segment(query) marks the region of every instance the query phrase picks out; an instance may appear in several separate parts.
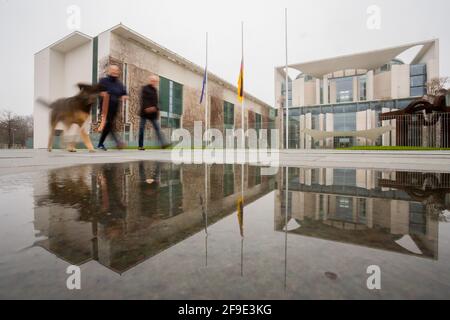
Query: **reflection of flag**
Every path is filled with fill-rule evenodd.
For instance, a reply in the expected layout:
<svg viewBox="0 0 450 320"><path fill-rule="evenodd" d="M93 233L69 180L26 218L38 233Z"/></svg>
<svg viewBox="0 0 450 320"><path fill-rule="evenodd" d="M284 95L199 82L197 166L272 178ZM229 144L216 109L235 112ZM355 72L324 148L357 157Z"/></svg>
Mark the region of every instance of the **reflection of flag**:
<svg viewBox="0 0 450 320"><path fill-rule="evenodd" d="M202 104L204 97L206 85L207 79L207 68L205 68L204 76L203 79L203 83L201 95L200 100L200 104Z"/></svg>
<svg viewBox="0 0 450 320"><path fill-rule="evenodd" d="M237 210L238 220L240 231L241 237L244 237L244 227L243 223L244 205L244 201L242 197L241 196L238 200L237 205Z"/></svg>
<svg viewBox="0 0 450 320"><path fill-rule="evenodd" d="M244 60L242 59L241 63L241 67L238 82L238 98L241 103L243 102L244 96Z"/></svg>

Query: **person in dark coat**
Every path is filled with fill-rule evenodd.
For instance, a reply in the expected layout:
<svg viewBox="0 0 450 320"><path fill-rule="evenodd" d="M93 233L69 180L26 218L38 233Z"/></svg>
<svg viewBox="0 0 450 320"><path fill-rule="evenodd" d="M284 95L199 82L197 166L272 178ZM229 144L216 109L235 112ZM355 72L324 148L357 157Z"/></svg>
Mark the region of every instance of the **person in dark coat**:
<svg viewBox="0 0 450 320"><path fill-rule="evenodd" d="M149 79L149 84L142 87L141 94L140 126L139 129L139 150L145 150L144 145L144 138L145 126L148 119L150 121L156 133L159 143L164 149L170 146L166 141L161 131L159 122L160 110L158 104L158 93L157 89L159 86L159 76L152 75Z"/></svg>
<svg viewBox="0 0 450 320"><path fill-rule="evenodd" d="M101 79L99 83L105 87L106 91L101 93L101 104L100 102L102 117L101 125L98 130L101 134L98 146L98 149L108 151L104 145L107 136L111 135L118 148L123 148L123 144L114 131L114 123L119 110L119 106L120 102L124 103L128 98L125 86L123 84L119 79L120 75L120 68L116 65L109 65L107 77Z"/></svg>

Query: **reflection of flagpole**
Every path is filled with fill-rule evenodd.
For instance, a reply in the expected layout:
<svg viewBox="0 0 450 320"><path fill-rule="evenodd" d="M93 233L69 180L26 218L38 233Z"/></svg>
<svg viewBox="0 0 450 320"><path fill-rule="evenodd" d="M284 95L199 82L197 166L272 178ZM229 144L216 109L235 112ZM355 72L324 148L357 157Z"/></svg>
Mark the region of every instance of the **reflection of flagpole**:
<svg viewBox="0 0 450 320"><path fill-rule="evenodd" d="M285 190L286 194L285 201L285 269L284 282L285 290L287 287L287 254L288 234L288 224L289 194L289 167L286 167L286 175L285 186L286 184Z"/></svg>
<svg viewBox="0 0 450 320"><path fill-rule="evenodd" d="M286 119L286 133L285 148L289 150L289 85L288 64L288 15L288 11L286 7L285 12L285 37L286 55L285 76L286 74L285 85L285 99Z"/></svg>
<svg viewBox="0 0 450 320"><path fill-rule="evenodd" d="M243 270L244 250L244 202L243 195L238 199L237 206L237 210L238 222L240 231L241 239L241 261L240 259L241 265L241 276L243 276Z"/></svg>
<svg viewBox="0 0 450 320"><path fill-rule="evenodd" d="M207 268L208 264L208 189L209 191L208 184L208 176L209 172L207 163L206 165L205 163L205 204L204 213L205 233L205 265Z"/></svg>

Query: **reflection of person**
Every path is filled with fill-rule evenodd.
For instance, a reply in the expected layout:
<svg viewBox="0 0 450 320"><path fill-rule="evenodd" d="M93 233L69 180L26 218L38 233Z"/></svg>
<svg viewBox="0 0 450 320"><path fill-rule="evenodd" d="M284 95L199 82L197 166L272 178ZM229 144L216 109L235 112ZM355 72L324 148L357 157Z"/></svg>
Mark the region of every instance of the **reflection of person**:
<svg viewBox="0 0 450 320"><path fill-rule="evenodd" d="M144 138L145 126L148 119L151 123L157 136L159 144L164 148L169 147L169 144L167 144L163 135L162 135L158 119L160 115L160 111L158 105L158 94L157 89L159 86L159 77L153 75L149 77L149 84L143 87L141 93L141 107L140 116L139 139L139 150L145 150L144 145Z"/></svg>
<svg viewBox="0 0 450 320"><path fill-rule="evenodd" d="M118 148L123 148L123 144L114 132L114 122L118 112L120 99L124 103L128 98L125 87L119 79L120 73L120 68L116 65L110 65L108 69L108 76L101 79L99 83L105 87L106 91L101 93L101 104L102 120L98 131L102 133L99 141L98 148L102 150L107 151L104 144L107 137L110 133Z"/></svg>

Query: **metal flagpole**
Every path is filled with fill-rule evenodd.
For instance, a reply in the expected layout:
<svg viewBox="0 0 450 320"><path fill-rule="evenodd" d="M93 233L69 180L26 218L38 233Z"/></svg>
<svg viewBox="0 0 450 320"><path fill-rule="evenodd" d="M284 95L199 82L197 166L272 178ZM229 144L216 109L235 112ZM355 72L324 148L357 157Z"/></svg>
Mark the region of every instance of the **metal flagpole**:
<svg viewBox="0 0 450 320"><path fill-rule="evenodd" d="M208 87L208 32L206 32L206 57L205 76L205 96L206 100L205 105L205 132L208 132L209 126L209 106Z"/></svg>
<svg viewBox="0 0 450 320"><path fill-rule="evenodd" d="M208 210L209 178L209 174L208 165L205 161L205 251L206 249L205 261L206 267L208 264L208 250L207 252L208 246ZM208 32L206 32L206 52L205 75L205 100L206 98L205 105L205 132L208 139L209 137L208 131L209 127L209 108L208 85Z"/></svg>
<svg viewBox="0 0 450 320"><path fill-rule="evenodd" d="M246 148L245 143L245 118L244 114L245 110L245 96L244 91L245 90L244 81L245 78L243 74L242 77L242 81L241 86L244 90L242 91L242 103L241 122L243 132L242 141L243 149L245 149ZM242 40L242 59L241 61L243 70L242 72L244 73L244 28L244 24L243 20L241 24Z"/></svg>
<svg viewBox="0 0 450 320"><path fill-rule="evenodd" d="M285 72L286 76L285 83L285 102L286 116L286 120L285 122L286 128L285 149L289 149L289 95L289 85L288 64L288 11L286 7L285 9L285 39L286 59Z"/></svg>

